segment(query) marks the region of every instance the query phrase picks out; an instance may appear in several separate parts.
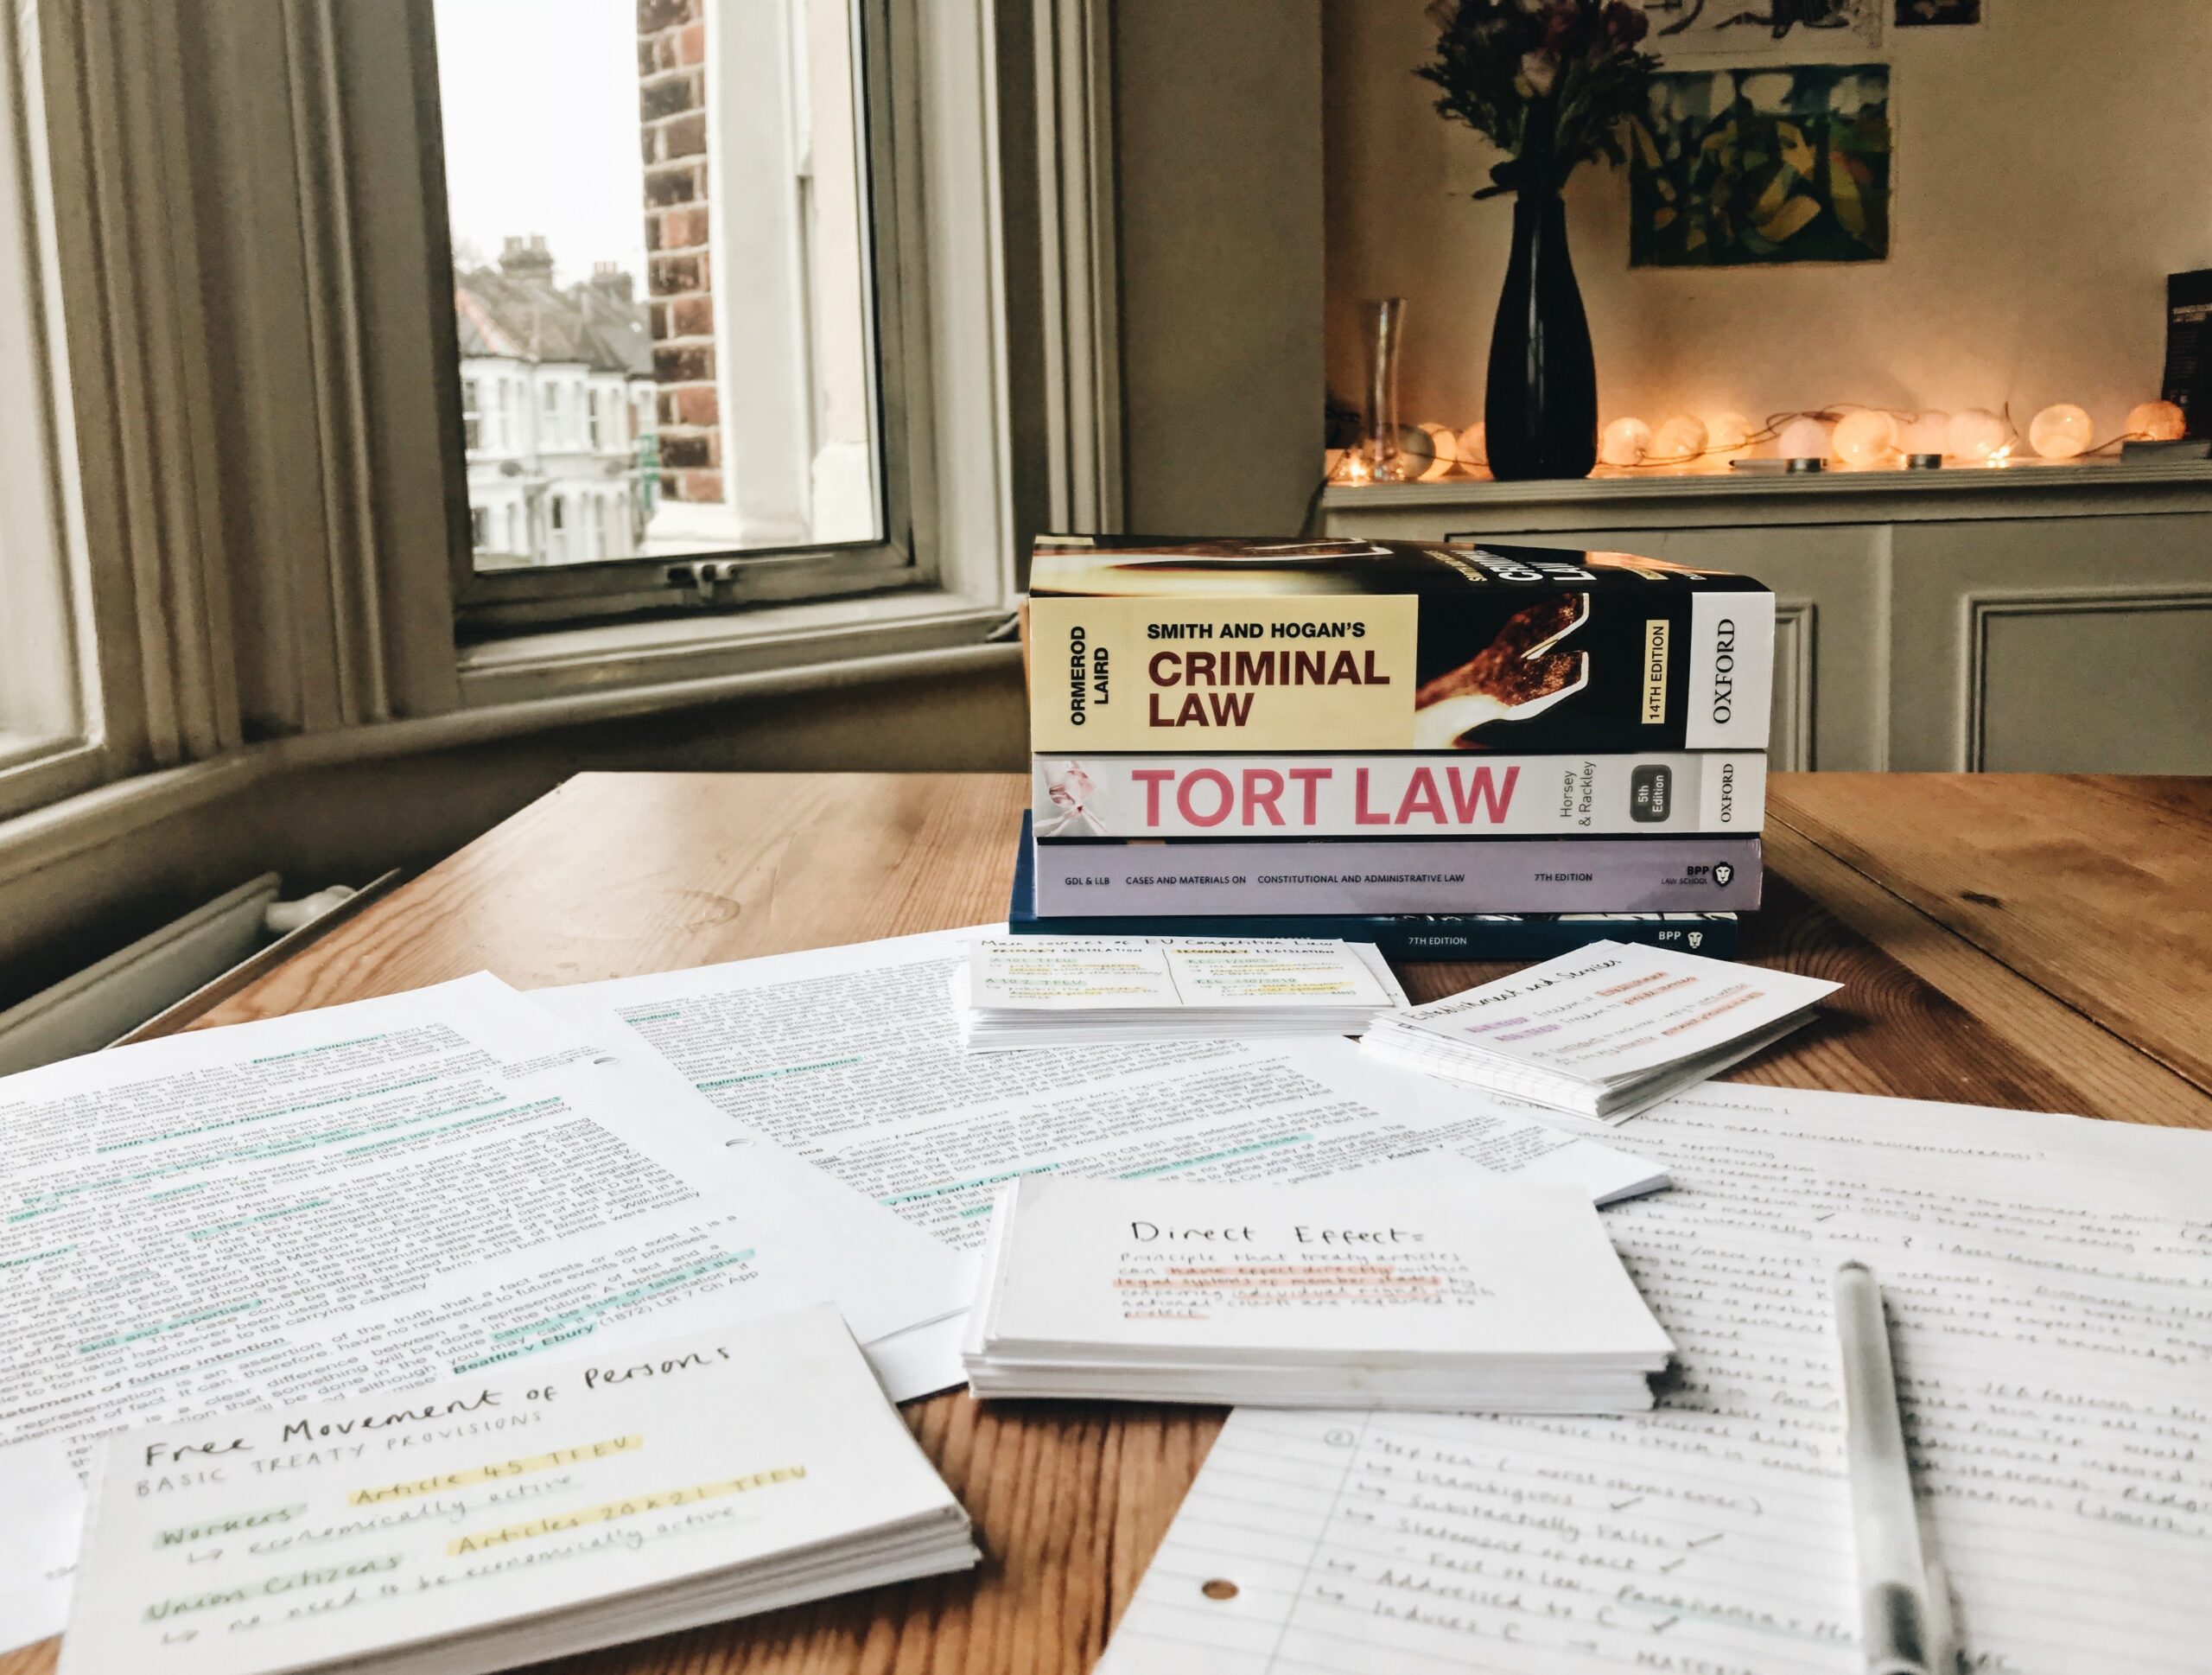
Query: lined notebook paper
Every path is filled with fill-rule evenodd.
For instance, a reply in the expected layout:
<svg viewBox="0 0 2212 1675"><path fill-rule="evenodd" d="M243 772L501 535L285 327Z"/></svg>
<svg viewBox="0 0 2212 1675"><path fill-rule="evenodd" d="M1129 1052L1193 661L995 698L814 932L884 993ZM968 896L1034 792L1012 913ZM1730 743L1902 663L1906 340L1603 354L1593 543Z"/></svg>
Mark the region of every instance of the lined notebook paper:
<svg viewBox="0 0 2212 1675"><path fill-rule="evenodd" d="M1606 1213L1615 1241L1678 1349L1677 1369L1655 1413L1612 1421L1238 1410L1210 1456L1109 1648L1104 1675L1257 1675L1257 1672L1697 1672L1699 1675L1858 1675L1857 1617L1828 1281L1840 1254L1860 1254L1882 1275L1931 1555L1950 1570L1970 1667L2019 1675L2202 1672L2212 1624L2212 1135L1942 1105L1729 1086L1706 1089L1649 1113L1621 1141L1666 1164L1676 1188Z"/></svg>

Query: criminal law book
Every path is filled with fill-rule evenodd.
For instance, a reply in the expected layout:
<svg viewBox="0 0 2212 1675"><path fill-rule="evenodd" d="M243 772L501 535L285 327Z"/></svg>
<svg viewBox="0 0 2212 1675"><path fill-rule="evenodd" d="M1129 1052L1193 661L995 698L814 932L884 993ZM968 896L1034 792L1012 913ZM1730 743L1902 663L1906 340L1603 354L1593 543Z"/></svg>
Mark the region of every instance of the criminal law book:
<svg viewBox="0 0 2212 1675"><path fill-rule="evenodd" d="M1338 940L1373 946L1386 960L1539 961L1601 940L1679 947L1722 959L1733 957L1738 948L1739 920L1735 913L1662 913L1361 914L1041 917L1035 912L1035 850L1031 841L1031 816L1023 814L1007 914L1009 933L1014 936L1192 936Z"/></svg>
<svg viewBox="0 0 2212 1675"><path fill-rule="evenodd" d="M1047 536L1036 544L1027 614L1032 748L1037 754L1258 751L1496 751L1546 755L1764 749L1768 742L1774 615L1772 593L1750 578L1620 553L1530 547L1328 540L1281 542Z"/></svg>
<svg viewBox="0 0 2212 1675"><path fill-rule="evenodd" d="M1757 837L1592 838L1198 839L1032 843L1035 913L1040 917L1516 912L1745 911L1759 905L1762 845Z"/></svg>
<svg viewBox="0 0 2212 1675"><path fill-rule="evenodd" d="M111 1437L105 1447L60 1669L67 1675L276 1675L321 1669L473 1675L978 1563L968 1519L887 1400L834 1306L822 1303L699 1334L591 1351L588 1322L569 1357L528 1358L434 1386L167 1424Z"/></svg>
<svg viewBox="0 0 2212 1675"><path fill-rule="evenodd" d="M1766 762L1764 752L1751 751L1470 758L1461 754L1039 756L1033 759L1033 811L1038 838L1254 836L1316 837L1410 835L1583 836L1593 834L1757 833L1763 826Z"/></svg>
<svg viewBox="0 0 2212 1675"><path fill-rule="evenodd" d="M1040 1397L1526 1413L1637 1413L1653 1405L1649 1377L1666 1368L1673 1347L1626 1273L1587 1194L1574 1187L1501 1183L1448 1155L1298 1184L1024 1176L1001 1189L962 1358L979 1397Z"/></svg>
<svg viewBox="0 0 2212 1675"><path fill-rule="evenodd" d="M1815 1003L1840 987L1835 983L1672 951L1602 942L1514 975L1410 1010L1379 1016L1362 1040L1363 1049L1389 1063L1525 1099L1585 1118L1617 1124L1745 1058L1810 1020Z"/></svg>

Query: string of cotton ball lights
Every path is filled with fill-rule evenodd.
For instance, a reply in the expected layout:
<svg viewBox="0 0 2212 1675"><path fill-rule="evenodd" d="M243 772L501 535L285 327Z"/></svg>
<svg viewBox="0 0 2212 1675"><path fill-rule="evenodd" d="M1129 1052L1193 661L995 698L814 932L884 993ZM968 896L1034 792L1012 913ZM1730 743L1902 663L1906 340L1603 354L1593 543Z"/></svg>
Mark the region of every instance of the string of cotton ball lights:
<svg viewBox="0 0 2212 1675"><path fill-rule="evenodd" d="M1904 411L1847 404L1831 404L1820 408L1773 414L1757 429L1742 415L1730 411L1707 420L1686 412L1669 417L1655 430L1639 417L1620 416L1603 428L1599 450L1600 463L1619 469L1675 469L1710 461L1733 462L1770 441L1776 457L1792 463L1834 461L1855 470L1937 463L1948 459L1979 465L2002 465L2015 459L2022 439L2009 417L1973 407L1954 415L1939 410ZM2088 412L2072 403L2053 404L2034 415L2024 440L2037 456L2057 462L2103 453L2129 440L2176 441L2183 434L2186 416L2175 403L2152 399L2134 405L2120 434L2097 443Z"/></svg>
<svg viewBox="0 0 2212 1675"><path fill-rule="evenodd" d="M2153 398L2131 407L2122 432L2099 443L2089 413L2075 404L2056 403L2037 412L2023 437L2008 414L1981 408L1907 411L1842 403L1769 415L1762 424L1732 409L1707 417L1684 412L1670 416L1656 429L1634 415L1616 417L1600 431L1599 464L1618 470L1662 472L1732 464L1772 443L1772 455L1793 469L1818 469L1831 462L1854 471L1949 463L1995 467L2016 462L2023 444L2043 460L2060 462L2103 454L2127 441L2177 441L2185 430L2185 414L2174 403ZM1434 422L1400 427L1400 451L1406 463L1404 480L1431 481L1487 469L1486 428L1480 421L1459 430ZM1363 449L1346 449L1332 481L1362 484L1373 479Z"/></svg>

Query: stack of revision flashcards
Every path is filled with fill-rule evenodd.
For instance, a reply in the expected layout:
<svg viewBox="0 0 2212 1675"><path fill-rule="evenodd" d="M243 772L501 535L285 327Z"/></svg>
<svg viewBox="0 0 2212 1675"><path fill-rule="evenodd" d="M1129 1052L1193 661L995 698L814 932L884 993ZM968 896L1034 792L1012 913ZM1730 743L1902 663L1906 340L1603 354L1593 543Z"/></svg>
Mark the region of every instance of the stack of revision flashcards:
<svg viewBox="0 0 2212 1675"><path fill-rule="evenodd" d="M1305 939L1001 937L977 941L954 985L963 1046L983 1049L1183 1039L1243 1038L1361 1033L1379 1016L1407 1009L1410 1003L1377 949L1370 945Z"/></svg>
<svg viewBox="0 0 2212 1675"><path fill-rule="evenodd" d="M1650 1408L1649 1377L1667 1366L1673 1347L1624 1269L1587 1195L1568 1186L1508 1184L1449 1156L1300 1185L1025 1176L1001 1191L963 1357L976 1395L1517 1413L1620 1413Z"/></svg>
<svg viewBox="0 0 2212 1675"><path fill-rule="evenodd" d="M433 1387L168 1425L112 1437L105 1446L60 1667L65 1675L259 1675L321 1669L475 1675L871 1586L975 1565L969 1521L890 1405L834 1306L818 1305L655 1344L605 1348L589 1360L527 1359Z"/></svg>
<svg viewBox="0 0 2212 1675"><path fill-rule="evenodd" d="M1751 1055L1809 1020L1815 1003L1840 984L1649 946L1599 942L1497 982L1377 1021L1361 1044L1384 1060L1598 1121L1617 1124Z"/></svg>

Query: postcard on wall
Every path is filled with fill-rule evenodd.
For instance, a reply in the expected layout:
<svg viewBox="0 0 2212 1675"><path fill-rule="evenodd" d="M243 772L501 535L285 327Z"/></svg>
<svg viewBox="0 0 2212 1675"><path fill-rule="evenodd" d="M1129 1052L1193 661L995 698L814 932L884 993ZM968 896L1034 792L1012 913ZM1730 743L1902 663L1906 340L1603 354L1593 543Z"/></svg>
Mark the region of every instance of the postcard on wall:
<svg viewBox="0 0 2212 1675"><path fill-rule="evenodd" d="M1739 64L1752 61L1804 61L1821 59L1862 57L1880 48L1891 0L1634 0L1648 18L1649 29L1644 45L1669 66L1694 61ZM1976 3L1976 0L1931 0L1953 6ZM1896 0L1900 22L1910 0Z"/></svg>
<svg viewBox="0 0 2212 1675"><path fill-rule="evenodd" d="M1879 261L1889 257L1894 165L1889 67L1882 64L1801 65L1664 73L1656 79L1648 114L1633 124L1630 170L1630 266L1694 267Z"/></svg>

